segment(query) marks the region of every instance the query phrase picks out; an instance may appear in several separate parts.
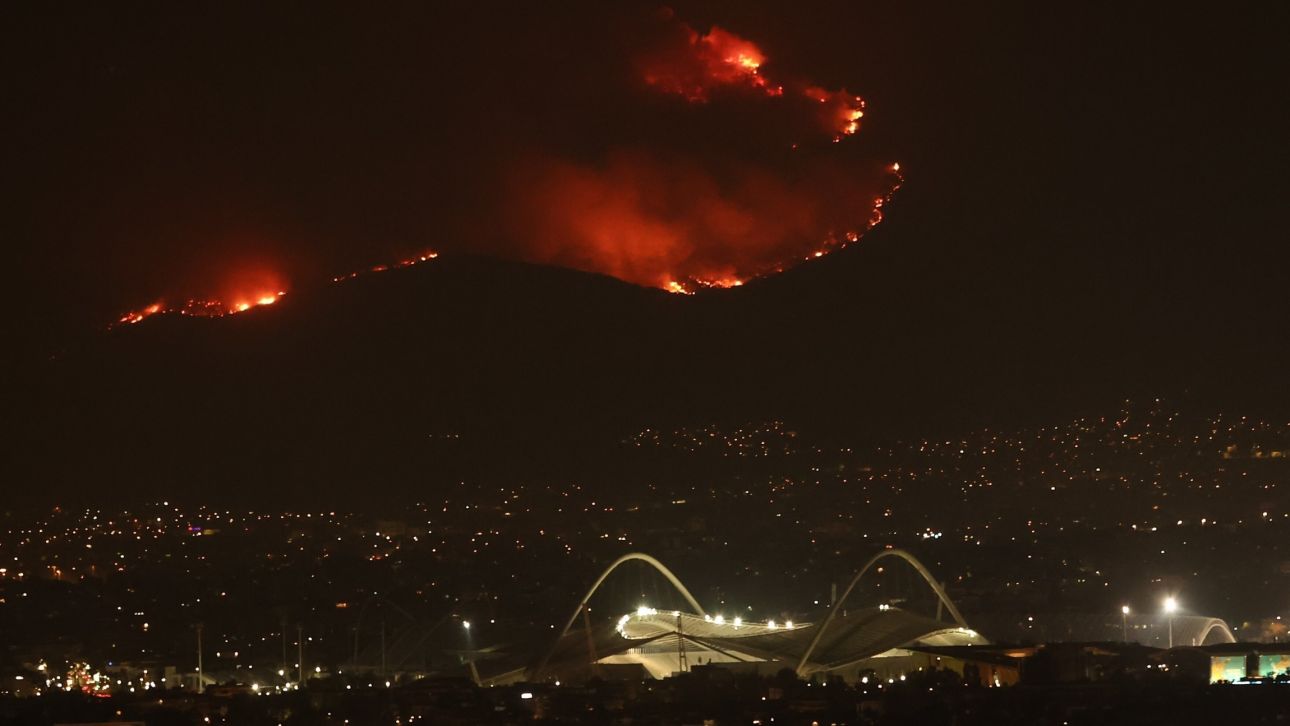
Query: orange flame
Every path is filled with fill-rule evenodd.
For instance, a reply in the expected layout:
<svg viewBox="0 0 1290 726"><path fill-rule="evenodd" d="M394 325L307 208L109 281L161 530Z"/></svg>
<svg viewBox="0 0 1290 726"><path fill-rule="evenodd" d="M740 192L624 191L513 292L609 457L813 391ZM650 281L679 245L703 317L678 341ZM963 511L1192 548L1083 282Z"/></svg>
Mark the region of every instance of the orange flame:
<svg viewBox="0 0 1290 726"><path fill-rule="evenodd" d="M742 86L759 90L769 96L782 95L782 87L771 85L759 72L766 57L755 44L716 26L703 36L687 25L680 24L680 47L671 52L659 53L646 61L642 74L646 83L664 92L683 96L692 102L703 102L708 100L713 89L722 86Z"/></svg>
<svg viewBox="0 0 1290 726"><path fill-rule="evenodd" d="M769 97L782 97L786 85L772 82L760 71L767 58L757 45L715 25L707 34L700 34L685 23L677 23L679 39L670 47L647 57L642 64L642 76L647 84L663 92L682 96L691 102L700 103L708 101L714 91L720 88L739 88L754 89ZM830 91L817 85L790 83L800 95L825 105L820 122L838 141L859 131L859 120L864 116L864 100L844 90Z"/></svg>
<svg viewBox="0 0 1290 726"><path fill-rule="evenodd" d="M125 313L111 327L124 324L136 324L151 316L174 314L190 317L220 317L246 312L258 307L272 305L288 294L286 290L259 291L245 295L237 295L232 301L227 303L217 299L189 299L179 306L171 307L160 301L138 310ZM396 267L407 267L438 258L437 252L429 251L417 256L400 261ZM336 283L356 278L362 273L356 271L343 275L333 277L331 282ZM376 272L392 269L389 265L380 264L370 270ZM255 271L253 276L262 278L275 276L266 274L262 271Z"/></svg>

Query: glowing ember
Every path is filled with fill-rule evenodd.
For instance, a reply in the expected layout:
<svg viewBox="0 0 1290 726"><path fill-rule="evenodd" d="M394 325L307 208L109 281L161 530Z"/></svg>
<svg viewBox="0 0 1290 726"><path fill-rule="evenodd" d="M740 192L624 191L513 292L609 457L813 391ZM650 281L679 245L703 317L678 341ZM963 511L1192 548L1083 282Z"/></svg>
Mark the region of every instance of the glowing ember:
<svg viewBox="0 0 1290 726"><path fill-rule="evenodd" d="M833 141L838 142L845 136L853 135L859 131L860 121L864 117L865 102L863 98L851 94L844 90L830 91L817 86L809 86L802 91L806 97L821 104L821 122L825 128L834 131Z"/></svg>
<svg viewBox="0 0 1290 726"><path fill-rule="evenodd" d="M738 279L730 278L723 278L714 280L706 281L706 284L711 287L723 288L738 287L743 285L743 281Z"/></svg>
<svg viewBox="0 0 1290 726"><path fill-rule="evenodd" d="M137 311L128 312L118 320L118 324L135 324L140 322L150 316L162 312L164 309L162 303L158 302Z"/></svg>

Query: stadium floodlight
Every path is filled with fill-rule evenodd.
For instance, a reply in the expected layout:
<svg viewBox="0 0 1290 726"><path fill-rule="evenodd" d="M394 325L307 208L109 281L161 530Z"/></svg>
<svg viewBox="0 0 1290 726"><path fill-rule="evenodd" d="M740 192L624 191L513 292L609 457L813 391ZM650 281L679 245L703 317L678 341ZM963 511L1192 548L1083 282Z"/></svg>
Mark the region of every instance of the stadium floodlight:
<svg viewBox="0 0 1290 726"><path fill-rule="evenodd" d="M1165 612L1168 616L1168 648L1173 649L1173 625L1174 615L1178 609L1178 603L1174 597L1170 596L1164 600L1163 606Z"/></svg>

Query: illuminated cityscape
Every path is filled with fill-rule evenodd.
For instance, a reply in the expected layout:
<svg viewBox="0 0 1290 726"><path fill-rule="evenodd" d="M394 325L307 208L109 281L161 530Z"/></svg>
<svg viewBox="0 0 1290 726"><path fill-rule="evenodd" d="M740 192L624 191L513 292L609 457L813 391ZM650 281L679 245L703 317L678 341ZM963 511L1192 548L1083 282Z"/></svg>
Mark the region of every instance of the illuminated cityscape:
<svg viewBox="0 0 1290 726"><path fill-rule="evenodd" d="M203 632L202 678L212 688L231 682L264 694L289 692L305 680L343 688L408 685L439 673L493 685L587 677L587 627L594 628L596 661L606 669L640 663L654 679L700 664L761 662L764 676L788 667L807 677L822 666L806 656L808 639L840 599L854 602L843 619L874 618L867 627L838 623L829 648L845 682L901 677L929 667L928 657L963 666L974 662L954 649L972 645L998 659L993 674L1015 684L1023 657L1048 641L1131 642L1163 650L1170 645L1285 640L1290 588L1274 574L1290 568L1290 511L1275 508L1277 482L1290 462L1290 425L1228 415L1185 416L1162 402L1130 403L1114 415L1014 431L981 430L956 438L837 447L823 444L781 422L724 428L646 429L617 443L645 483L613 491L578 485L460 486L450 498L422 503L391 520L340 512L251 512L156 502L128 510L55 508L28 526L5 525L0 611L8 633L10 694L72 689L103 695L195 688L197 627ZM587 587L598 568L631 550L656 553L684 576L673 583L658 570L629 560L601 580L582 615L572 593ZM916 553L908 561L878 560L848 589L865 558L893 547ZM1121 504L1057 520L1077 499L1109 497ZM551 664L535 667L571 608L574 612ZM790 634L799 639L772 646L756 642ZM1164 619L1163 592L1180 610ZM48 628L21 628L37 616Z"/></svg>

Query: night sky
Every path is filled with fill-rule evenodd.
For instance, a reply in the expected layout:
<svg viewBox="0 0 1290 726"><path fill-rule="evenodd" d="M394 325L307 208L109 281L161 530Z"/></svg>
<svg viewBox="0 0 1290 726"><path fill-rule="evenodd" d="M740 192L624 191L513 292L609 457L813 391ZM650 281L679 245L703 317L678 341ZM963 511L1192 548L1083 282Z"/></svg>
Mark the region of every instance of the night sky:
<svg viewBox="0 0 1290 726"><path fill-rule="evenodd" d="M858 359L911 388L935 378L992 397L1015 375L1033 385L1065 390L1071 376L1111 397L1206 383L1221 393L1228 378L1254 395L1286 396L1283 364L1290 360L1284 201L1289 191L1284 85L1287 12L1266 4L1126 9L1122 3L1077 4L707 3L642 4L471 2L324 8L315 4L33 5L7 22L11 198L7 237L18 254L5 357L27 371L101 336L122 313L154 302L303 290L339 275L429 251L580 268L659 288L669 262L608 262L569 240L587 235L579 199L611 198L596 224L625 228L630 245L650 244L649 213L699 251L681 254L683 272L720 275L733 258L741 281L816 249L825 235L864 226L872 197L890 190L889 163L898 161L905 178L879 226L854 245L754 284L690 298L710 314L705 330L751 329L753 316L769 315L786 330L797 364L755 369L784 381L823 370L817 393L846 379ZM687 30L707 37L714 26L751 43L765 56L758 74L786 84L783 98L769 98L742 80L696 103L648 83L649 58L672 59ZM868 102L859 132L835 144L801 97L814 87L857 94ZM436 300L468 318L491 304L469 295ZM676 353L714 367L690 331ZM685 363L673 363L660 389L689 378ZM532 340L557 359L564 340Z"/></svg>

